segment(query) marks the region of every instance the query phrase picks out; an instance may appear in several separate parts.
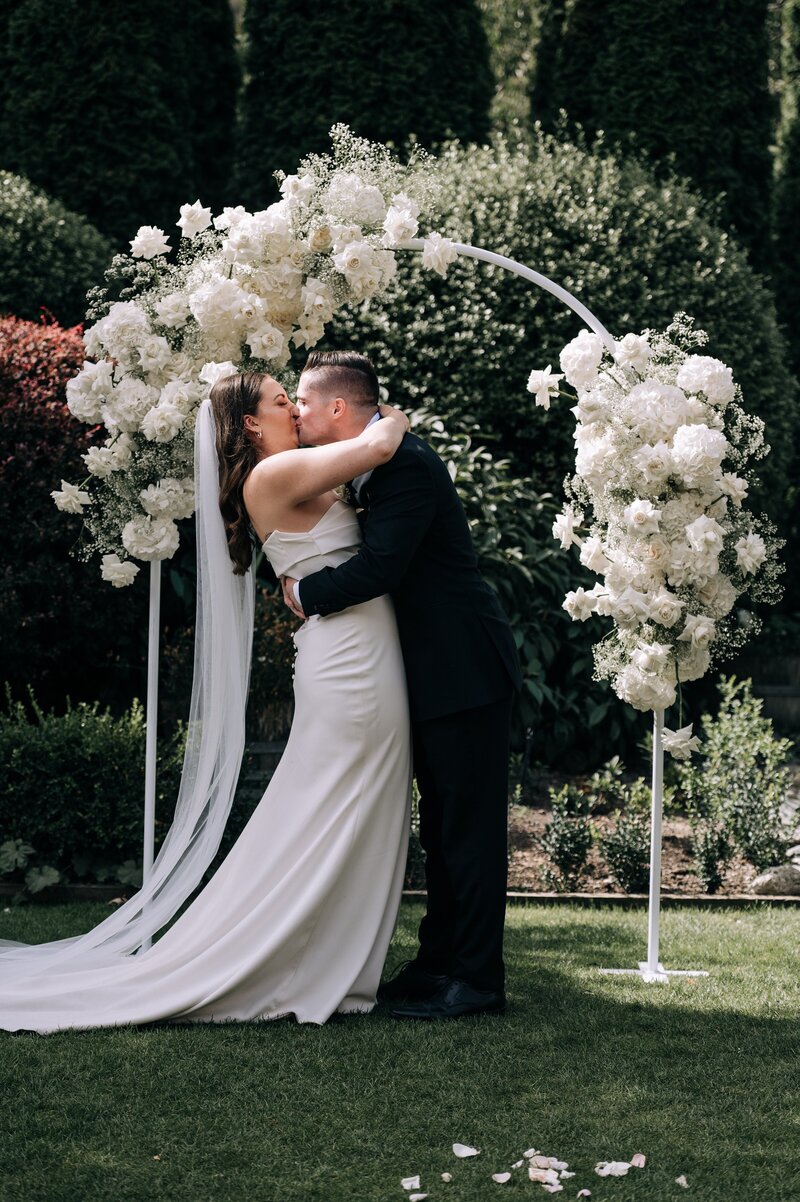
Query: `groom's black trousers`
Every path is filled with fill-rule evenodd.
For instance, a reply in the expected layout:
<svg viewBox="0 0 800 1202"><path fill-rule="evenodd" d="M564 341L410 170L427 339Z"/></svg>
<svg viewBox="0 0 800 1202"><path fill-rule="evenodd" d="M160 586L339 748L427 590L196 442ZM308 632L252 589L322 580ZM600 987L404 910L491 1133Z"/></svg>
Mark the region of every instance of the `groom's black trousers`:
<svg viewBox="0 0 800 1202"><path fill-rule="evenodd" d="M504 986L503 940L508 866L507 833L509 739L511 695L491 703L429 720L412 723L414 768L420 795L420 840L426 855L427 911L419 929L420 947L416 962L430 971L451 975L483 990L502 990Z"/></svg>

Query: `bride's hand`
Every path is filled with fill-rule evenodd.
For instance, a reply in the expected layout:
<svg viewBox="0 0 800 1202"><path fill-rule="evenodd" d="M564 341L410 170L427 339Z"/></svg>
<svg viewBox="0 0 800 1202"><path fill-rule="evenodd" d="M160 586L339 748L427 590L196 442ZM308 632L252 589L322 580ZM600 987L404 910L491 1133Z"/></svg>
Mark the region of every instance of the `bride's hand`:
<svg viewBox="0 0 800 1202"><path fill-rule="evenodd" d="M411 427L409 419L400 409L384 404L379 404L378 409L382 418L395 422L400 426L403 434L409 431Z"/></svg>

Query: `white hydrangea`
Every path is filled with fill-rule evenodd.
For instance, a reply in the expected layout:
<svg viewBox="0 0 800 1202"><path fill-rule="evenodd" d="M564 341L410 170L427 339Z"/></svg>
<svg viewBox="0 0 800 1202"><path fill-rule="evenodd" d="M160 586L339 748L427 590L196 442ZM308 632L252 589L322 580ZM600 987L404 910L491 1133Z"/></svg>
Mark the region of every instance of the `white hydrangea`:
<svg viewBox="0 0 800 1202"><path fill-rule="evenodd" d="M703 392L710 402L721 408L725 407L734 399L735 387L731 369L718 359L709 356L689 355L678 370L677 381L679 386L689 392Z"/></svg>
<svg viewBox="0 0 800 1202"><path fill-rule="evenodd" d="M173 329L183 325L191 312L186 293L175 291L166 295L157 301L154 306L156 317L160 323L168 328Z"/></svg>
<svg viewBox="0 0 800 1202"><path fill-rule="evenodd" d="M235 279L226 277L214 272L211 277L190 294L189 301L191 312L203 330L210 336L221 340L239 337L245 322L244 309L251 302L248 294Z"/></svg>
<svg viewBox="0 0 800 1202"><path fill-rule="evenodd" d="M103 421L111 434L121 431L130 433L138 431L146 415L157 402L159 393L156 388L140 380L130 376L124 376L115 387L103 408Z"/></svg>
<svg viewBox="0 0 800 1202"><path fill-rule="evenodd" d="M674 434L672 452L677 474L681 475L685 483L689 487L700 485L719 474L722 461L730 449L727 440L722 432L714 430L703 424L681 425Z"/></svg>
<svg viewBox="0 0 800 1202"><path fill-rule="evenodd" d="M93 358L100 358L105 353L127 366L136 346L142 343L151 332L147 315L139 305L132 301L114 303L107 314L85 333L84 340L88 354ZM86 335L91 335L88 341Z"/></svg>
<svg viewBox="0 0 800 1202"><path fill-rule="evenodd" d="M139 499L146 513L158 518L178 520L190 517L194 511L194 477L178 478L166 477L159 480L157 484L151 484L139 492Z"/></svg>
<svg viewBox="0 0 800 1202"><path fill-rule="evenodd" d="M614 681L615 690L620 697L639 711L665 710L675 703L676 697L675 686L669 676L656 673L644 672L633 664L629 664L618 673Z"/></svg>
<svg viewBox="0 0 800 1202"><path fill-rule="evenodd" d="M686 417L686 397L680 388L652 379L647 379L634 386L627 395L620 408L622 418L630 429L634 430L643 443L653 444L671 439Z"/></svg>
<svg viewBox="0 0 800 1202"><path fill-rule="evenodd" d="M702 678L708 670L710 663L710 653L707 648L694 646L689 644L686 650L680 652L677 665L678 678L683 683Z"/></svg>
<svg viewBox="0 0 800 1202"><path fill-rule="evenodd" d="M386 217L387 209L386 201L379 188L373 185L367 185L356 172L343 172L336 175L321 199L321 204L324 211L333 214L341 221L370 226L380 226Z"/></svg>
<svg viewBox="0 0 800 1202"><path fill-rule="evenodd" d="M588 388L596 379L605 348L605 344L599 335L584 329L563 348L560 354L560 366L568 382L576 388Z"/></svg>
<svg viewBox="0 0 800 1202"><path fill-rule="evenodd" d="M102 420L102 410L103 402L112 392L114 371L113 364L106 360L97 362L85 361L79 373L68 381L66 386L67 406L72 415L81 421L91 424L96 424Z"/></svg>
<svg viewBox="0 0 800 1202"><path fill-rule="evenodd" d="M135 558L147 561L170 559L179 546L179 536L177 527L171 519L154 518L148 515L138 515L129 521L123 528L121 536L123 545L126 551Z"/></svg>
<svg viewBox="0 0 800 1202"><path fill-rule="evenodd" d="M643 672L659 672L665 669L670 665L672 657L672 650L670 645L661 643L639 643L631 653L631 662Z"/></svg>

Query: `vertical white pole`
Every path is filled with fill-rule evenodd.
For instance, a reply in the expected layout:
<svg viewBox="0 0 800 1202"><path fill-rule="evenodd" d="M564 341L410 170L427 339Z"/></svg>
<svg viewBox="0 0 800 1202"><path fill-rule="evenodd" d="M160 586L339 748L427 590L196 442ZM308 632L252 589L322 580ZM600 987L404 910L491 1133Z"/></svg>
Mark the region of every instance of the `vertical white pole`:
<svg viewBox="0 0 800 1202"><path fill-rule="evenodd" d="M654 711L653 730L651 837L648 926L648 941L647 970L653 972L659 972L659 934L660 912L661 858L663 796L663 776L664 758L662 738L664 711Z"/></svg>
<svg viewBox="0 0 800 1202"><path fill-rule="evenodd" d="M150 569L148 652L146 718L146 748L143 853L143 884L147 883L151 874L154 858L154 840L157 732L159 641L161 562L153 559ZM152 942L149 938L143 941L141 951L146 950Z"/></svg>

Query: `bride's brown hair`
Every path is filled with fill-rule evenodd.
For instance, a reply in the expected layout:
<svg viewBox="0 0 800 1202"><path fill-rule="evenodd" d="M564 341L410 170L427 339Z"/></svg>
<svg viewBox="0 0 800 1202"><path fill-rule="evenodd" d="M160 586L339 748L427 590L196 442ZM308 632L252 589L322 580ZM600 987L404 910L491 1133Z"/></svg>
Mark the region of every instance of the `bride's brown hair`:
<svg viewBox="0 0 800 1202"><path fill-rule="evenodd" d="M211 389L210 398L216 429L216 447L219 465L219 504L225 527L229 553L234 565L234 574L245 575L252 560L255 537L243 499L243 484L259 459L255 437L244 428L244 414L255 414L265 374L256 372L245 372L240 374L226 376L217 381Z"/></svg>

